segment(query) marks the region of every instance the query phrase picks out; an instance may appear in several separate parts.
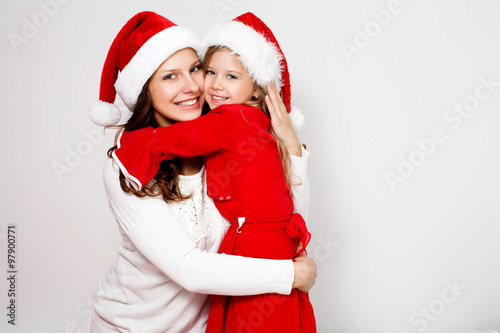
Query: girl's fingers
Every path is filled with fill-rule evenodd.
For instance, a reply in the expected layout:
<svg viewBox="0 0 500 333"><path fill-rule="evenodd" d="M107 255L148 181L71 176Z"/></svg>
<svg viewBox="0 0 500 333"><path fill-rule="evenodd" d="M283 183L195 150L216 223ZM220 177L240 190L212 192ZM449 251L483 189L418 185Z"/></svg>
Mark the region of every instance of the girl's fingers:
<svg viewBox="0 0 500 333"><path fill-rule="evenodd" d="M272 83L268 83L267 86L269 97L276 111L276 113L280 118L287 114L287 112L283 102L277 90L276 84Z"/></svg>
<svg viewBox="0 0 500 333"><path fill-rule="evenodd" d="M270 99L269 95L266 95L265 98L266 103L270 113L271 119L275 119L279 116L278 115L271 100Z"/></svg>
<svg viewBox="0 0 500 333"><path fill-rule="evenodd" d="M267 105L272 119L278 120L280 118L279 109L276 104L275 98L273 98L273 93L272 88L268 82L267 87L268 91L268 95L265 96L266 103Z"/></svg>
<svg viewBox="0 0 500 333"><path fill-rule="evenodd" d="M268 82L268 90L270 98L274 105L278 105L280 103L278 102L280 98L276 87L274 83L270 84Z"/></svg>

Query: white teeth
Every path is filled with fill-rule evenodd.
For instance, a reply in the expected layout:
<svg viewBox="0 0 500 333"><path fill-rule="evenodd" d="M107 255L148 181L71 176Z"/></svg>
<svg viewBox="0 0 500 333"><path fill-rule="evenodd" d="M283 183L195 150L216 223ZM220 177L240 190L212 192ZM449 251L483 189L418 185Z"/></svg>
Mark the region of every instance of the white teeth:
<svg viewBox="0 0 500 333"><path fill-rule="evenodd" d="M193 100L185 101L180 103L176 103L177 105L182 106L189 106L194 105L197 101L197 99L191 99Z"/></svg>
<svg viewBox="0 0 500 333"><path fill-rule="evenodd" d="M224 100L228 98L218 96L212 95L212 98L218 100Z"/></svg>

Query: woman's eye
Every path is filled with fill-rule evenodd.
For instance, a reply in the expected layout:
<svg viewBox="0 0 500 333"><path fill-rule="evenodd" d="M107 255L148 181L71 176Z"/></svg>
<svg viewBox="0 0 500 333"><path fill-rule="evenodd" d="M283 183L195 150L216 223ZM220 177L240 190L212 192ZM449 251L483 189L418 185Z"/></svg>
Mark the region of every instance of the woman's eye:
<svg viewBox="0 0 500 333"><path fill-rule="evenodd" d="M198 65L194 67L191 69L191 72L196 72L200 70L201 69L200 65Z"/></svg>
<svg viewBox="0 0 500 333"><path fill-rule="evenodd" d="M215 72L211 70L207 70L206 73L208 75L215 75Z"/></svg>
<svg viewBox="0 0 500 333"><path fill-rule="evenodd" d="M174 74L168 74L164 76L163 79L164 80L171 80L175 78L177 76Z"/></svg>

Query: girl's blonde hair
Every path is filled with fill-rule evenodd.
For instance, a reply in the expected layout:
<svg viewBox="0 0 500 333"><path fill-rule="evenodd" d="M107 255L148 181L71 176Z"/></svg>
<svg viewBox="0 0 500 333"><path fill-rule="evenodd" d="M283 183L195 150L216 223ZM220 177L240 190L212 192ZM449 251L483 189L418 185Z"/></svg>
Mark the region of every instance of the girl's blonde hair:
<svg viewBox="0 0 500 333"><path fill-rule="evenodd" d="M288 188L290 189L291 183L289 175L290 167L290 156L282 140L277 137L273 129L271 127L271 131L276 141L278 150L280 158L282 164L284 180L286 183ZM258 85L254 83L255 89L255 93L251 100L247 102L241 104L255 107L261 110L269 117L270 117L269 109L265 100L266 92L265 88ZM228 47L224 46L210 46L207 51L204 58L202 66L204 74L205 72L206 74L208 66L213 55L217 52L223 50L227 50L232 51Z"/></svg>

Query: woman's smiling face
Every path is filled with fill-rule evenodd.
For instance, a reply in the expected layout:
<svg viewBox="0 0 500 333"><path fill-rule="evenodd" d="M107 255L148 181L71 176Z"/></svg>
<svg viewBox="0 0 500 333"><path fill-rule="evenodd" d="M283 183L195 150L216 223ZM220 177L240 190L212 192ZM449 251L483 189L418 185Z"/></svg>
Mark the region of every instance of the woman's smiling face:
<svg viewBox="0 0 500 333"><path fill-rule="evenodd" d="M190 48L186 48L176 52L163 62L153 74L150 79L149 86L149 91L155 111L155 118L160 126L168 126L180 121L185 121L195 119L201 115L204 102L203 87L203 81L204 79L199 58L194 50Z"/></svg>

